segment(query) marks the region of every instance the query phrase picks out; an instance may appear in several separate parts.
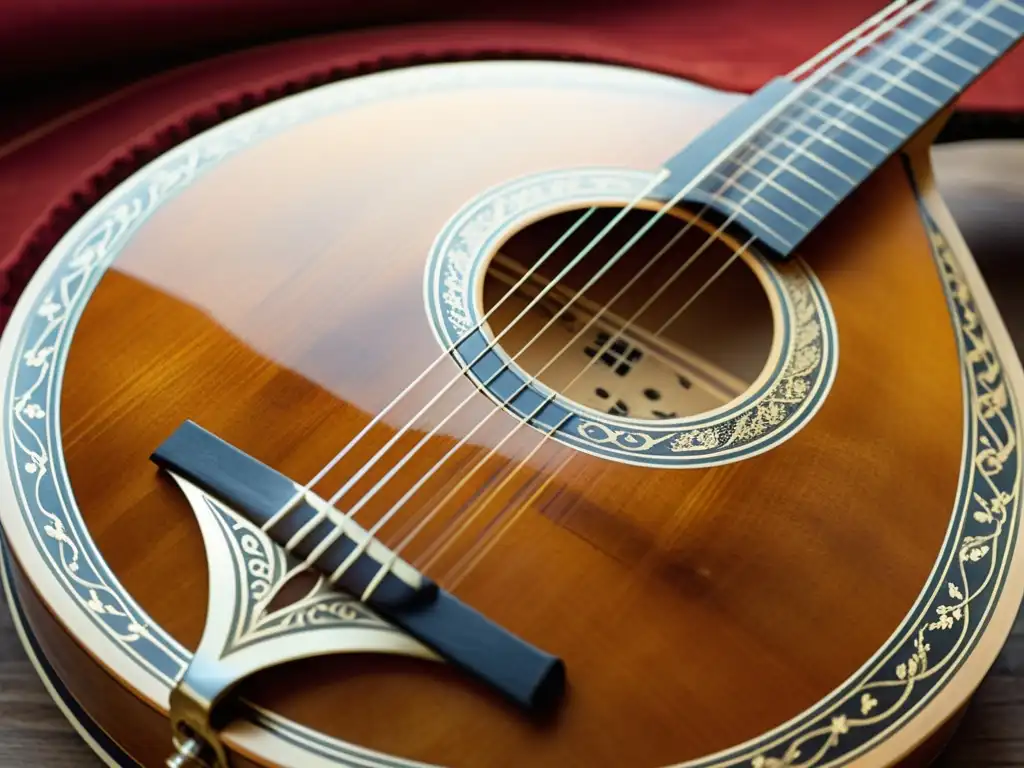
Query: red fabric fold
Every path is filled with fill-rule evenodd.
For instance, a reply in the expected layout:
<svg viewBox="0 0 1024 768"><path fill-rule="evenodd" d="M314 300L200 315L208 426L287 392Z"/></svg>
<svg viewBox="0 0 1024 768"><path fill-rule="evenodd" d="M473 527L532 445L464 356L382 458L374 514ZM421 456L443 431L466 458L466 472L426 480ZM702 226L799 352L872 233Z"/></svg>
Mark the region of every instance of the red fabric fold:
<svg viewBox="0 0 1024 768"><path fill-rule="evenodd" d="M801 0L696 2L692 0L644 0L600 6L563 0L523 3L514 10L519 21L510 22L508 10L466 10L458 0L438 0L431 13L495 18L488 21L401 26L313 36L208 59L115 91L115 84L131 81L131 70L105 69L102 77L71 82L62 93L45 96L0 116L0 313L0 326L40 261L62 235L97 199L151 158L192 135L235 114L291 92L370 71L428 61L512 57L568 58L630 65L668 73L731 90L754 90L770 77L788 70L878 8L878 4L859 0L829 6L829 14L807 13ZM13 3L0 14L0 55L7 65L52 72L85 69L91 55L119 61L147 47L164 52L183 46L248 38L273 26L340 18L354 2L294 0L286 4L267 0L93 0L89 4L64 0L36 0L32 3ZM976 109L1024 110L1020 50L1002 62L969 92L964 103ZM360 11L366 21L423 14L418 3L379 0ZM166 28L170 17L179 18L184 27Z"/></svg>
<svg viewBox="0 0 1024 768"><path fill-rule="evenodd" d="M141 61L158 57L180 60L215 51L222 52L262 42L337 30L426 21L506 21L548 24L590 36L604 44L640 53L663 69L700 79L707 78L738 90L752 90L777 73L781 75L884 6L880 0L848 0L826 4L799 0L552 0L519 0L513 3L482 3L465 0L373 0L369 3L352 0L36 0L8 0L0 12L0 77L75 75L85 70L129 71ZM964 98L964 106L979 110L1019 110L1024 108L1024 53L1016 52L994 68Z"/></svg>

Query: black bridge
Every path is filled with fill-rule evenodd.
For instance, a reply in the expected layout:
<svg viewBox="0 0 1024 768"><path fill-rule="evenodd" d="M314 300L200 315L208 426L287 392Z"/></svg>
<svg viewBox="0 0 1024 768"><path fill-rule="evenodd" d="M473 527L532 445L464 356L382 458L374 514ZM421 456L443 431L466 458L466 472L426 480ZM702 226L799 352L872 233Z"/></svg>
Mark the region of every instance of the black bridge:
<svg viewBox="0 0 1024 768"><path fill-rule="evenodd" d="M565 663L518 638L421 575L412 584L388 570L381 581L378 574L387 566L364 549L334 584L359 598L376 579L366 605L450 662L482 680L528 712L540 714L549 711L561 700L565 686ZM150 457L158 466L185 479L261 527L293 500L302 486L237 449L192 422L186 420ZM323 518L290 552L303 560L338 527L304 498L266 532L281 547L317 515ZM346 533L339 536L313 563L324 574L332 575L361 544Z"/></svg>

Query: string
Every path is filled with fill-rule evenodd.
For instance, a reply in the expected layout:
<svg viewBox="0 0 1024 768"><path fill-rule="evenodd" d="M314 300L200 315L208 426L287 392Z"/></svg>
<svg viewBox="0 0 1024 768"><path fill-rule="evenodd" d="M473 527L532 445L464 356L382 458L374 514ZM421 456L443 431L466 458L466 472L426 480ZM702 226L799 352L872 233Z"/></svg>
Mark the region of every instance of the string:
<svg viewBox="0 0 1024 768"><path fill-rule="evenodd" d="M377 423L420 381L442 360L480 328L489 316L527 280L598 208L593 206L543 255L541 260L486 313L476 326L449 348L382 410L340 451L278 511L262 525L262 530L268 531L301 500L308 491L348 454ZM332 504L352 487L407 431L499 341L500 337L494 339L470 362L461 366L457 374L425 405L354 475L342 487L327 504ZM558 276L558 280L565 277L603 238L608 232L653 190L670 175L664 170L652 178L641 192L611 220L595 238L562 269ZM547 292L543 292L522 310L508 330L542 300ZM310 522L314 525L320 521L318 516Z"/></svg>
<svg viewBox="0 0 1024 768"><path fill-rule="evenodd" d="M390 478L409 458L408 454L399 464L399 465L392 469L386 477L381 480L373 490L372 490L365 496L351 509L346 517L350 517L360 508L365 504L369 497L372 497L383 485L385 483L390 480ZM323 541L320 546L317 547L307 560L307 563L315 562L315 561L324 550L340 535L340 531L336 529L335 531L332 531L332 534L328 536L328 538ZM335 574L332 575L332 579L336 578L339 575L344 572L354 559L358 557L361 553L362 547L352 553L345 563L336 570ZM372 537L372 533L377 530L379 530L380 526L386 523L389 516L385 514L385 517L378 521L378 522L370 532L370 536L366 537L368 542ZM654 224L650 221L648 226L640 231L637 236L632 239L623 250L630 248L633 244L649 227ZM741 206L726 222L723 226L719 228L718 232L716 235L722 232L727 225L733 221L742 209ZM590 284L592 284L605 272L610 268L610 265L607 265L592 279ZM475 427L470 433L471 434L475 433L476 429L489 419L492 413ZM871 42L870 40L862 40L859 48L863 48ZM675 205L671 201L668 206L664 207L659 213L659 216L664 214L665 210L669 207ZM403 502L400 502L391 512L397 511L397 508L401 506L401 503L404 503L404 500L410 496L407 493L407 496L403 498ZM753 194L756 194L764 185L764 181L758 185ZM742 252L746 250L746 246L740 251L736 252L732 257L733 260ZM617 258L621 258L622 250L620 250L620 253L616 254L612 261L614 263ZM421 482L413 489L414 491L420 487L426 478L421 478ZM780 167L773 172L772 177L781 171L783 169ZM724 267L718 271L712 281L719 275L724 271ZM329 503L330 504L342 494L336 494ZM710 244L714 240L714 236L708 240L706 244ZM550 401L549 397L543 404L542 402L542 408ZM782 105L777 105L777 107L786 105L786 101L780 104ZM444 462L448 457L447 455L440 463L444 464ZM806 140L804 145L808 144L810 140ZM698 293L702 293L704 289L702 288ZM563 307L563 311L568 308L569 307ZM835 66L836 62L832 62L833 66ZM767 113L769 115L765 117L770 117L771 113ZM519 394L518 393L511 398L512 399ZM896 19L897 23L901 20L900 19ZM769 146L774 146L774 142ZM705 211L708 207L710 206L705 206ZM746 199L750 199L749 195ZM344 490L340 493L344 494ZM449 457L452 452L449 452ZM549 324L546 328L550 326L550 322ZM476 395L474 393L471 397ZM523 421L525 422L529 417ZM507 332L508 328L504 331ZM499 407L495 412L500 409ZM914 10L912 8L908 10ZM431 473L428 473L428 477ZM592 244L590 247L594 246ZM534 340L537 338L535 336ZM520 353L523 351L521 349ZM288 543L291 545L291 542ZM532 344L532 340L530 343ZM576 295L579 296L579 294Z"/></svg>
<svg viewBox="0 0 1024 768"><path fill-rule="evenodd" d="M497 412L502 409L498 408L480 422L451 450L436 464L434 468L419 480L405 497L386 514L369 530L363 546L357 547L335 571L331 576L332 581L339 577L362 553L366 543L372 540L374 534L385 524L390 520L393 515L415 491L419 489L440 465L443 465L447 459L477 431L488 420ZM346 519L349 519L360 509L378 492L411 457L426 441L431 435L427 435L412 451L405 456L366 494L351 508L345 516ZM302 567L307 567L316 561L328 547L332 545L342 533L341 528L336 528L310 553ZM314 518L288 543L289 548L293 547L295 543L319 523L319 518ZM721 233L728 224L735 219L739 212L739 209L735 214L728 219L719 229L717 234ZM639 238L635 236L615 257L621 257L622 252L632 246L633 242ZM545 399L535 413L539 412L545 406L553 399L553 395ZM329 501L327 506L329 507L348 489L344 489ZM530 382L528 379L520 388L509 400L513 400ZM545 328L550 327L551 322L555 321L560 314L569 308L567 304ZM521 420L516 429L520 428L534 413ZM475 393L472 393L459 407L467 402L473 397L475 397ZM714 236L706 242L705 247L714 241ZM755 194L763 186L763 182L754 190ZM637 235L642 235L646 229L642 229ZM738 256L740 252L736 252L732 258L734 259ZM722 273L725 269L720 269L716 276ZM781 168L775 170L773 176L779 172ZM591 285L596 279L596 278L591 280ZM578 297L583 291L576 295ZM600 354L594 357L599 358ZM381 569L385 572L388 569ZM523 350L519 350L521 355ZM451 414L445 419L450 418ZM596 277L600 277L599 273ZM323 514L327 514L325 510Z"/></svg>
<svg viewBox="0 0 1024 768"><path fill-rule="evenodd" d="M526 510L530 508L539 499L549 486L578 454L570 453L562 461L544 480L525 501L516 506L510 517L499 530L488 538L488 532L501 522L500 518L506 515L500 515L483 531L475 544L469 548L453 567L448 570L445 580L449 591L455 591L459 585L497 544L507 531L511 529ZM440 552L419 568L423 572L428 571L453 542L458 539L458 534L447 542Z"/></svg>
<svg viewBox="0 0 1024 768"><path fill-rule="evenodd" d="M728 224L724 224L720 231L707 239L698 250L693 253L676 272L623 323L617 334L608 339L605 343L574 377L563 388L567 390L580 380L611 346L617 338L625 334L628 330L686 270L709 246L718 240L717 236ZM741 255L746 252L757 238L751 237L723 263L719 269L710 277L684 305L688 306ZM389 563L385 563L381 569L390 568L403 550L411 541L414 536L410 535L393 548ZM533 375L534 379L558 359L587 329L583 329L560 349L545 366L541 371ZM449 542L454 541L460 534L485 507L486 502L482 502L475 506L477 510L456 534L449 538ZM441 507L436 505L424 518L414 533L418 533L439 511ZM460 479L460 486L467 482L489 457L486 457ZM427 569L448 549L446 545L422 567ZM553 429L544 434L535 450L545 443L557 430ZM398 511L397 506L405 501L404 498L385 514L392 515ZM616 298L605 305L602 311L615 304ZM537 409L531 417L535 417L542 409ZM517 431L522 424L518 424L511 432ZM432 474L440 466L436 465L431 471ZM523 460L518 467L522 467L526 460ZM448 497L441 503L447 503Z"/></svg>
<svg viewBox="0 0 1024 768"><path fill-rule="evenodd" d="M496 451L501 445L527 422L538 415L549 402L549 397L527 418L520 419L515 428L470 471L441 503L433 508L410 535L405 538L391 553L387 562L382 565L375 578L366 588L363 600L368 596L397 560L400 552L409 541L438 514L440 509ZM711 286L738 257L747 251L756 238L752 237L730 256L719 268L658 330L655 335L659 334L676 320L701 295ZM735 217L739 215L738 211L721 225L690 258L659 290L656 295L647 301L624 325L619 334L624 333L641 314L650 306L660 293L667 289L704 249L710 246L724 231ZM381 529L430 476L439 469L454 452L455 448L443 457L390 509L369 529L367 539L372 540L373 536ZM560 350L551 359L541 370L529 377L534 380L555 361L593 324L603 311L612 305L624 291L620 291L614 298ZM563 389L569 389L601 356L614 341L614 336L586 363L584 367ZM336 581L361 554L361 549L357 549L330 575L331 582ZM476 512L463 522L459 530L449 541L453 541L472 521L482 508L486 507L486 502L478 505ZM554 428L548 431L530 456L558 429ZM755 195L766 182L764 180L743 202ZM482 425L502 407L494 410L477 425ZM429 560L432 565L447 547L445 547ZM503 404L506 405L518 396L518 391ZM513 474L529 460L529 455L513 472ZM542 334L543 330L534 336L531 344ZM812 140L807 138L802 146L806 146ZM506 484L512 475L509 475L502 484ZM906 74L906 66L899 76ZM833 117L837 118L845 113L841 112ZM772 176L778 173L781 169L776 169ZM656 259L667 249L663 249Z"/></svg>
<svg viewBox="0 0 1024 768"><path fill-rule="evenodd" d="M882 22L886 18L907 5L908 0L899 0L888 5L874 15L870 17L857 27L851 30L815 55L787 74L790 79L796 80L815 69L818 65L826 60L850 43L859 38L864 32Z"/></svg>
<svg viewBox="0 0 1024 768"><path fill-rule="evenodd" d="M541 369L527 378L520 388L520 392L534 382L603 316L650 269L687 233L698 220L695 216L613 296L559 351L555 353ZM395 558L421 529L425 527L481 465L494 455L504 442L529 421L536 417L556 395L552 394L527 417L523 417L513 430L495 446L474 469L467 473L456 487L424 517L416 529L392 550ZM623 334L696 260L716 239L711 236L698 250L691 254L679 269L623 323L618 335ZM562 388L569 390L606 351L616 341L613 336L605 342L581 371ZM384 514L389 520L420 486L414 486ZM447 458L443 457L421 479L420 485L436 472ZM543 334L543 330L537 333L525 349ZM491 412L487 418L503 410L500 406ZM572 414L563 419L552 432L557 430ZM517 397L518 393L505 401L505 406ZM738 254L730 256L730 263ZM382 525L379 520L375 527Z"/></svg>
<svg viewBox="0 0 1024 768"><path fill-rule="evenodd" d="M455 589L496 544L499 539L509 530L518 518L532 502L528 501L517 508L515 513L510 521L488 540L487 533L494 525L489 524L481 534L477 541L448 572L449 577L453 573L457 574L454 579L449 579L448 589ZM423 570L427 570L436 563L453 542L457 540L473 521L483 510L494 494L488 500L479 504L471 514L468 519L463 522L455 533L448 537L444 545L439 548L436 546L432 547L432 553L428 551L429 558L418 566ZM572 453L562 462L561 466L546 478L538 491L531 495L531 501L537 498L554 478L577 454ZM722 270L702 285L702 290L715 281ZM678 313L659 329L658 333L673 322ZM521 462L509 475L513 475L524 466L525 462ZM546 434L540 442L534 452L547 440L550 434ZM585 372L595 360L591 360L584 367ZM903 76L909 68L905 67L898 77ZM469 474L473 473L480 467L479 463ZM943 44L949 41L950 37L948 36L942 42ZM405 540L400 546L404 546L409 541ZM686 303L691 304L694 296ZM467 477L463 477L462 483L466 481ZM743 248L747 248L751 240ZM382 566L382 571L386 568Z"/></svg>
<svg viewBox="0 0 1024 768"><path fill-rule="evenodd" d="M597 210L593 206L560 239L502 298L476 325L443 351L425 370L373 417L369 423L318 472L263 524L263 530L269 530L300 502L304 496L318 482L398 404L410 392L444 359L481 328L487 320L546 260L550 255ZM782 111L800 93L798 88L779 102L720 153L710 164L709 169L729 155L751 134L755 132L778 112ZM610 222L564 272L570 269L601 241L606 234L653 189L668 177L668 171L662 170L645 190ZM700 173L678 192L658 213L659 217L676 205L701 182L708 171ZM471 362L464 366L441 392L428 404L428 408L498 342L496 338ZM877 14L850 33L846 37L869 27L873 20L882 16ZM906 0L897 0L889 8L901 8L906 5ZM423 413L419 413L400 431L404 433ZM545 290L533 302L539 301L547 294ZM920 0L914 5L920 5L927 0ZM521 314L529 312L530 305ZM553 279L551 286L559 281Z"/></svg>
<svg viewBox="0 0 1024 768"><path fill-rule="evenodd" d="M361 600L366 601L398 560L405 545L412 541L443 507L488 460L493 457L504 442L513 436L528 421L524 419L508 432L502 440L461 479L440 504L434 506L426 516L422 517L414 529L405 537L400 545L391 549L388 557L365 588ZM479 515L479 511L486 507L546 443L548 439L573 416L569 413L559 420L544 433L542 438L510 472L492 489L486 495L484 500L473 506L473 511L465 522L467 526ZM403 502L392 509L396 510L405 503L403 498ZM336 575L332 574L330 580L336 580ZM339 572L345 573L339 566Z"/></svg>

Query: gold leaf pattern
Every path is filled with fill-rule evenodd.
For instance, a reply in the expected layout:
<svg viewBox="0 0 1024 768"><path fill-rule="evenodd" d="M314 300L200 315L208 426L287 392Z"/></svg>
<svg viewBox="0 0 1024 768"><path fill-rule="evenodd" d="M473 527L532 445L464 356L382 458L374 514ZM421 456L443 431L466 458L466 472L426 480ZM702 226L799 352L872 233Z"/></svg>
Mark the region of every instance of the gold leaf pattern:
<svg viewBox="0 0 1024 768"><path fill-rule="evenodd" d="M58 262L62 289L69 287L61 308L50 296L34 313L57 329L86 293L78 289L119 250L118 242L173 191L190 183L199 171L262 136L299 120L301 108L283 112L263 111L258 129L250 129L241 121L231 130L158 160L143 179L141 196L116 207L108 207L88 221L99 223L67 248L69 257ZM969 290L940 232L931 229L942 277L954 307L954 321L966 345L965 364L971 387L971 414L1006 428L1002 439L979 438L977 445L968 446L970 462L964 470L979 480L974 487L985 488L985 481L1007 469L1012 478L1000 478L1000 485L1016 489L1018 481L1016 452L1019 432L1013 394L1001 391L1001 365L988 340ZM79 556L88 565L92 551L77 530L65 531L57 514L69 519L74 509L48 510L32 487L49 472L48 454L34 445L51 419L50 413L32 424L21 422L24 434L12 427L7 437L13 444L15 479L27 500L25 511L37 536L57 542L59 548L40 546L73 599L105 611L107 606L126 597L115 582L110 585L79 575ZM898 703L886 708L865 687L909 683L906 663L897 664L892 681L884 670L890 669L891 655L884 658L862 684L845 693L821 718L802 720L779 737L787 744L782 758L737 751L719 765L751 764L754 768L776 768L793 764L800 756L799 746L831 730L830 717L844 707L868 709L875 724L888 718L894 724L907 705ZM995 591L983 592L974 576L984 568L1002 566L997 556L1004 529L1015 524L1020 499L1010 493L1001 516L991 504L964 512L967 522L989 525L991 532L983 537L967 536L954 544L956 554L968 551L969 539L979 540L969 551L981 551L976 560L955 557L945 576L958 579L959 603L948 615L958 622L976 597L984 610ZM50 330L38 337L30 327L22 344L23 361L39 375L31 380L24 369L13 371L13 385L21 402L53 381L48 355L30 351ZM115 642L129 644L146 635L140 623L116 624L104 616L101 626ZM932 663L932 670L956 663L966 651L957 643ZM161 637L153 641L165 658L184 661L174 644ZM809 755L806 767L843 757L826 750ZM901 646L912 637L920 644L926 625L893 642ZM16 473L25 461L34 468L29 477ZM848 729L854 733L863 723L848 716ZM166 672L149 665L159 679L170 680ZM979 520L971 511L986 512L986 520ZM878 734L883 737L892 726L883 726ZM924 607L934 604L935 597L928 597Z"/></svg>
<svg viewBox="0 0 1024 768"><path fill-rule="evenodd" d="M869 715L878 705L878 700L869 693L865 693L861 695L860 704L860 711L863 716Z"/></svg>
<svg viewBox="0 0 1024 768"><path fill-rule="evenodd" d="M793 764L785 759L813 738L827 736L825 745L801 766L811 768L826 760L845 735L865 724L897 719L912 691L952 664L964 641L963 627L973 600L984 594L988 582L984 576L990 566L985 564L996 556L995 543L1001 539L1008 520L1020 513L1017 492L1020 481L1017 456L1019 430L1015 404L1002 375L1002 368L973 304L973 298L941 234L933 226L931 234L940 271L961 315L959 329L965 342L964 366L972 388L972 416L979 436L967 470L973 474L974 493L964 505L964 515L978 524L991 527L991 533L964 535L955 545L956 557L950 561L944 586L932 599L937 601L943 591L954 603L934 603L933 618L924 621L901 642L910 643L914 649L894 666L891 680L885 677L883 664L846 698L834 705L827 725L805 726L802 734L789 742L782 759L761 754L751 761L752 768L776 768ZM942 658L930 659L931 646L927 639L930 632L958 633L951 647L944 642ZM893 684L905 693L886 700L893 702L883 707L876 693ZM855 721L841 711L851 697L858 697L860 718ZM1015 473L997 484L994 478L1012 465Z"/></svg>

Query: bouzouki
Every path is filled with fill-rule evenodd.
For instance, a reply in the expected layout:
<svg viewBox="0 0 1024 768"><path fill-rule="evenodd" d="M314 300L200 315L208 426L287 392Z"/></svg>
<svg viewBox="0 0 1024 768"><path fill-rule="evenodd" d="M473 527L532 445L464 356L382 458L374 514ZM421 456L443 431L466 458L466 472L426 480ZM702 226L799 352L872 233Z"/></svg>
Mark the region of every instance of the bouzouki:
<svg viewBox="0 0 1024 768"><path fill-rule="evenodd" d="M799 68L747 97L625 67L548 61L490 61L412 66L326 84L249 111L168 150L102 199L58 242L24 292L3 335L2 503L6 587L31 648L109 763L177 766L793 766L923 764L936 755L1005 640L1024 591L1020 541L1022 367L980 274L932 184L929 145L957 96L1021 39L1024 5L1016 0L902 0L889 6Z"/></svg>

